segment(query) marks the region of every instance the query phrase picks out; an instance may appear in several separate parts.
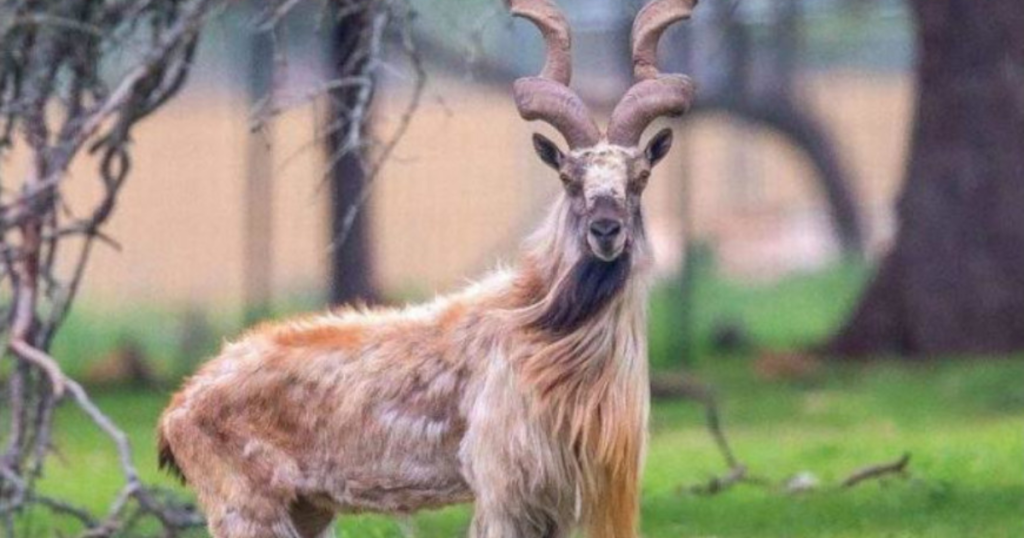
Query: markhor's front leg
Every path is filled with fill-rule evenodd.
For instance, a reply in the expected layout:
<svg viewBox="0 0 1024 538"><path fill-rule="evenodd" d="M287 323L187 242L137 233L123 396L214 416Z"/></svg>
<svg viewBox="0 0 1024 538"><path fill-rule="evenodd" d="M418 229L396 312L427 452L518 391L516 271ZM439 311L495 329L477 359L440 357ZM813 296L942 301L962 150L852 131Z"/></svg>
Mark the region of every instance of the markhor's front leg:
<svg viewBox="0 0 1024 538"><path fill-rule="evenodd" d="M514 442L529 437L513 430L503 437L496 433L490 437L493 443L481 443L475 453L471 483L475 493L474 517L469 534L470 538L568 538L575 527L577 517L575 488L566 480L553 480L557 477L564 478L557 468L546 468L542 462L550 462L558 459L551 447L544 447L544 438L533 438L546 454L530 454L525 446Z"/></svg>
<svg viewBox="0 0 1024 538"><path fill-rule="evenodd" d="M468 538L567 538L571 531L571 522L558 521L556 516L545 509L540 508L514 507L487 507L478 505L473 520Z"/></svg>
<svg viewBox="0 0 1024 538"><path fill-rule="evenodd" d="M640 472L639 457L613 470L606 467L595 474L592 478L597 487L595 492L584 494L581 527L586 538L637 538L639 529L640 487L639 480Z"/></svg>
<svg viewBox="0 0 1024 538"><path fill-rule="evenodd" d="M570 535L577 521L575 478L569 473L568 454L564 453L561 444L551 439L543 428L527 419L529 406L523 395L517 392L516 383L508 377L509 371L498 362L491 373L493 380L487 383L480 396L482 402L475 407L479 412L471 415L469 428L463 440L461 455L465 464L465 475L474 493L474 517L469 534L470 538L564 538Z"/></svg>

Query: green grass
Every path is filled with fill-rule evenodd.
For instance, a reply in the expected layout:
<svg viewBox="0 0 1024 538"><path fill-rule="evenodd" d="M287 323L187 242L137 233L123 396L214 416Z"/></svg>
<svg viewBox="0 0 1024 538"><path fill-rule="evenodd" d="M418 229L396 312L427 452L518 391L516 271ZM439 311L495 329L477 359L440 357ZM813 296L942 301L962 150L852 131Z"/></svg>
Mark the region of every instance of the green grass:
<svg viewBox="0 0 1024 538"><path fill-rule="evenodd" d="M1024 364L1020 360L949 362L927 367L883 363L865 368L829 367L814 382L797 385L759 382L742 360L705 367L702 374L721 390L725 423L739 457L757 474L778 483L799 472L810 471L822 481L821 489L796 496L774 489L740 485L715 497L691 495L686 488L723 471L723 465L703 426L700 410L687 402L660 402L654 405L651 446L644 485L643 530L646 537L714 536L725 537L837 537L876 536L907 537L1021 536L1024 531L1024 433L1020 419L1024 414ZM119 486L119 475L108 441L75 411L65 407L58 417L57 453L41 486L43 492L77 501L98 511L107 506ZM99 393L98 402L131 434L140 471L146 480L175 489L178 485L155 470L153 424L169 394L122 390ZM894 459L906 450L912 454L911 478L865 483L849 491L835 486L845 475L864 465ZM421 514L410 521L421 537L461 536L468 522L467 508ZM402 537L400 521L366 515L341 521L339 536ZM44 511L28 515L38 532L48 528Z"/></svg>
<svg viewBox="0 0 1024 538"><path fill-rule="evenodd" d="M77 303L55 338L52 351L66 373L79 379L87 378L91 367L102 361L128 342L140 345L149 364L153 365L157 374L169 379L177 379L187 374L206 358L216 353L224 338L233 338L244 329L243 314L219 309L205 310L166 307L158 308L147 305L136 306L130 309L113 309L94 304ZM271 317L280 317L290 314L324 309L322 301L313 292L296 293L283 303L274 305ZM204 326L196 331L197 319Z"/></svg>
<svg viewBox="0 0 1024 538"><path fill-rule="evenodd" d="M943 361L926 365L886 362L858 366L830 364L800 382L766 382L756 376L751 366L755 352L717 356L710 342L715 325L726 319L742 327L755 348L791 349L812 345L829 332L851 306L867 274L863 268L843 267L765 287L740 286L704 273L693 292L692 329L681 332L677 319L678 296L669 284L660 288L652 305L652 356L657 369L679 368L679 333L694 338L690 370L719 391L724 422L737 454L753 474L779 485L797 473L810 472L822 482L817 490L794 496L778 488L742 484L711 498L690 493L688 488L724 471L724 465L704 427L702 409L683 400L654 403L651 443L644 484L643 535L649 538L704 537L1024 537L1024 359ZM41 483L42 492L71 500L98 511L106 509L121 483L110 442L70 406L59 412L55 454ZM89 364L97 354L108 352L125 334L139 339L163 372L180 372L181 358L176 356L178 316L156 312L127 315L111 313L93 317L76 316L58 343L65 364ZM189 495L171 479L156 472L153 427L170 391L107 390L96 392L97 401L130 435L143 479ZM421 538L464 536L470 512L466 506L418 515L405 522L377 516L345 517L338 526L339 537L401 537L406 524ZM911 453L910 477L868 482L847 491L835 485L861 466L895 459L905 452ZM25 535L50 536L55 528L46 511L36 509L21 519ZM215 317L215 328L231 335L231 323Z"/></svg>

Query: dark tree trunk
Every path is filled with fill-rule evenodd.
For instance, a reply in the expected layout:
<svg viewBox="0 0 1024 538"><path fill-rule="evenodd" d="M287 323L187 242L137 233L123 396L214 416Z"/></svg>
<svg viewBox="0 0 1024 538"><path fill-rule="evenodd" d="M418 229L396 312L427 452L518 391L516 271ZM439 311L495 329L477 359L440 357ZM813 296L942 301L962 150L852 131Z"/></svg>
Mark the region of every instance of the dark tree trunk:
<svg viewBox="0 0 1024 538"><path fill-rule="evenodd" d="M364 204L343 241L334 245L331 256L331 267L329 300L332 305L340 305L356 301L373 302L376 296L373 284L368 222L368 209ZM349 210L356 203L362 194L365 176L358 154L353 150L336 163L331 172L331 202L332 244L343 235L344 221ZM342 79L353 76L361 68L360 48L366 17L364 13L357 9L356 13L338 18L333 29L330 46L330 68L335 78ZM357 91L353 89L335 91L331 100L333 104L332 116L336 118L342 117L357 98ZM328 162L333 162L333 157L340 148L349 126L343 125L328 138Z"/></svg>
<svg viewBox="0 0 1024 538"><path fill-rule="evenodd" d="M272 176L273 150L269 141L273 138L269 121L263 132L249 133L246 142L246 160L244 234L244 315L246 324L251 325L269 316L272 298L273 242L273 185ZM273 41L266 32L253 32L248 41L248 67L247 80L249 105L252 107L271 93L273 82Z"/></svg>
<svg viewBox="0 0 1024 538"><path fill-rule="evenodd" d="M828 346L831 352L847 357L890 353L919 358L972 353L995 354L1024 349L1024 3L1020 0L910 0L918 31L917 106L904 188L897 209L899 229L894 246L850 319Z"/></svg>

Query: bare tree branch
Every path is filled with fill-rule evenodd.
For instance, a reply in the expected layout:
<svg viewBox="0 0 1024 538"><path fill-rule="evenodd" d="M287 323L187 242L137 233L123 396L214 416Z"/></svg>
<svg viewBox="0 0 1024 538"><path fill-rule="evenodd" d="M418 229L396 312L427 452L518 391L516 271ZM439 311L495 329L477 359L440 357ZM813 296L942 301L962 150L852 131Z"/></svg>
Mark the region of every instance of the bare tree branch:
<svg viewBox="0 0 1024 538"><path fill-rule="evenodd" d="M157 521L167 537L202 522L192 506L141 482L125 432L98 408L80 384L66 375L48 349L77 296L96 241L117 245L102 229L116 208L119 194L131 170L129 144L134 126L178 94L188 78L201 32L207 20L227 6L228 0L6 0L0 3L0 342L4 357L13 359L5 384L0 457L0 534L14 536L17 515L33 505L81 524L83 537L128 534L145 519ZM331 125L344 130L343 152L361 151L374 145L364 133L387 36L395 34L417 77L414 94L393 138L382 144L369 166L372 178L391 154L418 105L425 76L408 29L413 14L406 0L330 0L338 14L365 13L369 21L350 69L354 76L329 82L279 106L271 91L254 119L255 127L289 108L353 87L360 97ZM67 501L37 494L35 485L52 453L53 412L62 401L77 407L112 443L124 483L104 515L96 515ZM62 199L70 167L84 152L98 155L100 163L95 178L103 189L101 199L84 215L74 216ZM271 32L302 0L257 0L266 10L259 29ZM3 174L4 159L15 146L28 151L31 173L15 180ZM275 52L275 68L284 69L283 49Z"/></svg>

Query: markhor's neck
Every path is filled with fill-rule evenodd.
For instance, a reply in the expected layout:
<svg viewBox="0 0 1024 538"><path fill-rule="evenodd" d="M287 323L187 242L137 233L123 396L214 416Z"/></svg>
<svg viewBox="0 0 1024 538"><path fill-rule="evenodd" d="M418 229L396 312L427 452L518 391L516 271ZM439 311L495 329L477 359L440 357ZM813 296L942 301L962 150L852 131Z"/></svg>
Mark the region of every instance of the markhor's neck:
<svg viewBox="0 0 1024 538"><path fill-rule="evenodd" d="M531 241L517 275L515 293L522 301L516 309L517 317L533 345L513 348L509 358L524 382L537 396L538 409L551 419L551 428L567 434L570 446L589 447L585 459L598 462L633 461L642 443L642 429L646 423L649 381L647 377L646 302L648 263L645 243L641 240L632 245L628 254L611 264L592 259L585 247L568 235L574 228L556 225L565 223L565 214L555 213Z"/></svg>

